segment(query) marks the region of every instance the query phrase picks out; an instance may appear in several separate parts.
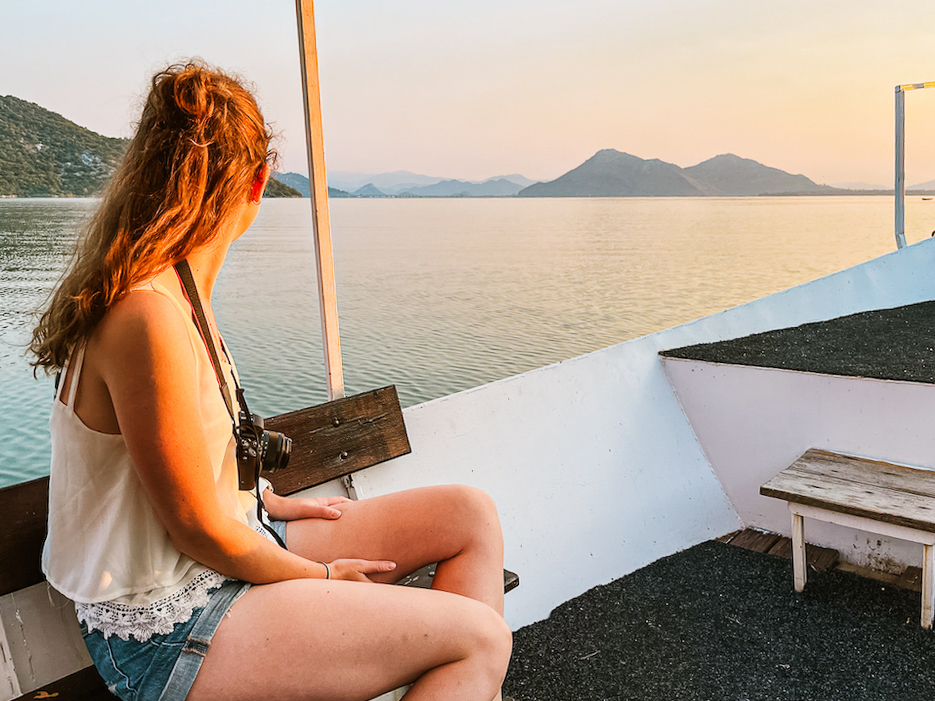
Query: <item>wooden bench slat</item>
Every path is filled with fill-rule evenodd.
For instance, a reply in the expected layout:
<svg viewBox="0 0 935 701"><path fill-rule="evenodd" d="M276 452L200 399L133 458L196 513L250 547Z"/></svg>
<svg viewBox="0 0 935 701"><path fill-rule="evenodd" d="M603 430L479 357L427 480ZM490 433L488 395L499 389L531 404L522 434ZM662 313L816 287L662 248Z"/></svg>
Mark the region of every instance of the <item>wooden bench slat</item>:
<svg viewBox="0 0 935 701"><path fill-rule="evenodd" d="M823 471L816 461L806 465L798 461L778 474L760 488L760 494L794 503L822 508L836 512L869 518L879 521L935 533L935 498L918 493L918 484L928 484L934 474L929 471L881 463L884 468L876 481L870 464L862 465L862 476L856 471L850 475L840 476L839 469L846 469L846 465L857 465L861 462L872 463L859 458L850 458L844 466L837 460L826 464L835 468L835 472Z"/></svg>
<svg viewBox="0 0 935 701"><path fill-rule="evenodd" d="M407 586L426 589L430 588L434 578L437 563L428 565L414 572L400 580L397 584L403 586ZM504 593L507 593L519 586L519 578L517 574L508 570L504 569L503 573L504 583Z"/></svg>
<svg viewBox="0 0 935 701"><path fill-rule="evenodd" d="M47 531L49 478L44 477L38 479L0 489L0 511L4 518L4 525L0 532L0 596L35 584L44 580L40 565L41 552Z"/></svg>
<svg viewBox="0 0 935 701"><path fill-rule="evenodd" d="M928 497L935 498L935 471L916 468L863 458L853 457L816 449L810 449L788 467L800 472L821 475L835 476L843 480L896 489Z"/></svg>
<svg viewBox="0 0 935 701"><path fill-rule="evenodd" d="M281 432L293 439L293 448L288 467L265 475L279 495L288 495L411 452L395 386L390 386L270 418L264 423L267 429Z"/></svg>
<svg viewBox="0 0 935 701"><path fill-rule="evenodd" d="M789 502L822 508L840 513L863 517L925 531L935 532L935 500L882 487L871 490L864 485L844 480L819 479L807 474L786 473L776 477L759 490L762 495L781 499Z"/></svg>

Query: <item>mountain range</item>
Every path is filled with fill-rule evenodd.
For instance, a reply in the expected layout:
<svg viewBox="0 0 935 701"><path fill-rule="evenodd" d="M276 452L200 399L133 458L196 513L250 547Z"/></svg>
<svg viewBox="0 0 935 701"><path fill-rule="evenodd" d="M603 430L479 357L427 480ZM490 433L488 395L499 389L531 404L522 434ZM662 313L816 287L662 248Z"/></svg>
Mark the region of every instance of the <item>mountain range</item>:
<svg viewBox="0 0 935 701"><path fill-rule="evenodd" d="M723 154L687 168L655 159L647 160L612 149L603 149L576 168L552 181L532 185L517 193L521 197L595 197L670 196L750 196L774 194L835 192L834 188L817 184L803 175L793 175L732 154Z"/></svg>
<svg viewBox="0 0 935 701"><path fill-rule="evenodd" d="M496 177L481 181L468 181L420 175L406 171L397 171L392 173L372 174L338 172L329 176L329 197L494 197L513 196L534 181L517 174ZM273 175L280 181L294 188L305 196L309 196L309 180L301 174L291 172Z"/></svg>
<svg viewBox="0 0 935 701"><path fill-rule="evenodd" d="M329 194L333 197L494 197L499 196L546 197L748 196L792 194L856 194L851 190L818 184L804 175L788 173L733 154L723 154L686 168L657 159L644 159L612 149L603 149L580 165L552 181L535 183L521 176L502 176L479 182L434 178L405 171L379 174L339 173L329 177ZM308 181L298 173L275 175L303 193L308 193ZM924 185L909 189L924 189Z"/></svg>
<svg viewBox="0 0 935 701"><path fill-rule="evenodd" d="M612 149L604 149L555 180L537 183L517 174L499 176L478 182L427 176L407 171L373 174L334 171L329 178L330 197L609 197L650 196L745 196L791 194L855 194L855 190L819 185L803 175L791 174L733 154L723 154L686 168L657 159L645 159ZM98 192L120 162L129 140L101 136L35 104L10 96L0 96L0 196L29 197L56 196L90 196ZM299 173L275 173L264 194L274 197L308 197L308 179ZM907 187L912 192L935 190L935 180Z"/></svg>

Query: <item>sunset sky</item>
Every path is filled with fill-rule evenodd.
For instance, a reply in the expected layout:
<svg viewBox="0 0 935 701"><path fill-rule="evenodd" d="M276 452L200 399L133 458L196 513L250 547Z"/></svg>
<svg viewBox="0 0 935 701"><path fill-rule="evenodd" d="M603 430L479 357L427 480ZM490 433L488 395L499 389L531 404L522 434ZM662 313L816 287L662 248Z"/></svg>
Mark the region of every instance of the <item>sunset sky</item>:
<svg viewBox="0 0 935 701"><path fill-rule="evenodd" d="M374 173L397 170L474 180L516 172L534 179L553 179L605 147L688 166L726 151L826 183L861 181L891 186L893 175L893 92L895 84L935 80L935 1L921 0L318 0L316 6L328 170ZM83 0L4 3L0 13L0 93L27 99L107 136L128 136L149 76L167 62L192 55L240 72L255 83L265 114L282 134L283 171L306 171L294 4L289 0ZM935 93L935 89L908 94L908 183L935 179Z"/></svg>

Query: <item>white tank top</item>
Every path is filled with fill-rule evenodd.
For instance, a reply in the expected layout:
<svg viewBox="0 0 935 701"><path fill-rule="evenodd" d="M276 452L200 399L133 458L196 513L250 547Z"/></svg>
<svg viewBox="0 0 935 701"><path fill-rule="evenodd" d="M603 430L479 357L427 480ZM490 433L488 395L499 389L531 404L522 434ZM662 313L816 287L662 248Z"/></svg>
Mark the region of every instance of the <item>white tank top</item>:
<svg viewBox="0 0 935 701"><path fill-rule="evenodd" d="M150 504L134 468L123 435L101 433L87 427L75 413L74 404L85 349L77 348L67 364L73 367L66 401L57 393L50 419L52 447L48 533L42 556L42 569L51 585L76 603L79 618L91 628L126 639L131 635L142 641L155 633L169 633L175 623L189 620L193 609L207 604L207 593L228 578L176 550ZM197 396L220 504L229 516L266 534L256 517L256 501L251 493L239 491L231 418L224 403L207 350L192 320L192 309L187 309L165 288L154 281L133 289L151 290L170 299L189 324L189 339L198 377ZM232 387L234 369L222 359L222 367Z"/></svg>

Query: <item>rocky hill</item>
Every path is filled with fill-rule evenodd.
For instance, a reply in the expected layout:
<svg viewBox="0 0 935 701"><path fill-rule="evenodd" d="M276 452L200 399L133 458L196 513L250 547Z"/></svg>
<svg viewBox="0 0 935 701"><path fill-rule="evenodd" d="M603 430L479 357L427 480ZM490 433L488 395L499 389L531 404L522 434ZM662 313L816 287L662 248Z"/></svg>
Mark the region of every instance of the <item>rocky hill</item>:
<svg viewBox="0 0 935 701"><path fill-rule="evenodd" d="M32 197L91 196L98 193L119 163L129 140L102 136L38 105L10 96L0 96L0 196ZM287 185L271 179L265 194L269 197L301 197L299 193Z"/></svg>
<svg viewBox="0 0 935 701"><path fill-rule="evenodd" d="M28 197L43 196L89 196L98 191L117 165L126 147L126 140L101 136L37 105L12 96L0 96L0 195Z"/></svg>
<svg viewBox="0 0 935 701"><path fill-rule="evenodd" d="M834 188L818 185L803 175L794 175L730 154L721 155L688 168L684 168L657 159L647 160L611 149L605 149L598 152L584 163L553 181L531 185L517 193L523 197L614 197L637 196L742 196L791 193L834 192Z"/></svg>

